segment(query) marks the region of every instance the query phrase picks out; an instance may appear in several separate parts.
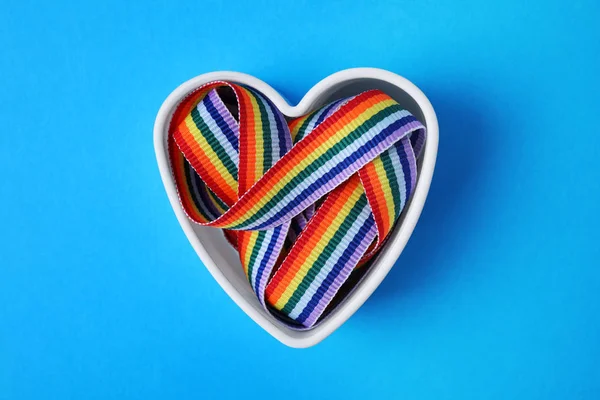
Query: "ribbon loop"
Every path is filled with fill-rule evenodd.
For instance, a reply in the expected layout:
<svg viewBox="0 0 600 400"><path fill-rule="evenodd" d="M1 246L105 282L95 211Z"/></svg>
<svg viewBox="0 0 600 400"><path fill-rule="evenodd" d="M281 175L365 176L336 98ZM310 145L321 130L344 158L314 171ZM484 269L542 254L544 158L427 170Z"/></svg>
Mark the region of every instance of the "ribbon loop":
<svg viewBox="0 0 600 400"><path fill-rule="evenodd" d="M255 89L233 83L217 81L206 84L187 97L175 111L169 132L169 154L182 206L189 218L196 223L223 229L228 240L239 251L241 263L252 287L262 305L296 329L308 329L316 324L354 269L364 264L380 249L408 201L416 183L418 157L425 140L425 127L389 96L378 90L371 90L350 98L338 100L307 115L288 122L272 102Z"/></svg>

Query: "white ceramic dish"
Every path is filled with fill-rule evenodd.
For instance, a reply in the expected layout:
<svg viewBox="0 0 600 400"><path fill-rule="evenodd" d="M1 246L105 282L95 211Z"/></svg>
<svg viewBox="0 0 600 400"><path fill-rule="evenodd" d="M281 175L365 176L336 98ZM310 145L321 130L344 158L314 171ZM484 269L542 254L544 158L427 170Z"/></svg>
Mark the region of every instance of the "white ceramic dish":
<svg viewBox="0 0 600 400"><path fill-rule="evenodd" d="M438 125L436 115L428 99L416 86L406 79L388 71L372 68L357 68L340 71L322 80L313 87L296 106L292 106L274 89L262 81L250 75L226 71L203 74L185 82L171 93L160 108L154 125L154 145L161 176L172 207L188 239L202 261L214 278L239 307L264 329L277 339L288 346L301 348L313 346L328 336L348 319L369 297L385 277L401 253L413 231L425 203L434 169L438 146ZM313 329L305 331L297 331L287 327L263 309L251 289L244 274L237 254L226 241L222 233L217 229L199 226L188 220L180 205L172 176L167 150L167 132L172 113L180 101L191 91L205 83L214 80L233 81L251 86L264 94L288 117L297 117L331 101L370 89L381 89L396 100L427 126L427 140L420 164L418 181L414 194L384 248L380 253L359 285L339 306Z"/></svg>

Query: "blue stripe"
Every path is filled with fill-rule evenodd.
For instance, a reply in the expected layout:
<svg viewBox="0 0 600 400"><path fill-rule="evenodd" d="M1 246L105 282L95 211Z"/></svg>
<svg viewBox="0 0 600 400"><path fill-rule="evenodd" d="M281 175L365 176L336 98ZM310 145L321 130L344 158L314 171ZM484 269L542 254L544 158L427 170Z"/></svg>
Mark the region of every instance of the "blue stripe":
<svg viewBox="0 0 600 400"><path fill-rule="evenodd" d="M296 320L297 322L302 323L308 318L317 305L341 271L347 264L357 247L365 237L368 232L374 226L374 221L372 213L366 220L352 240L350 244L345 249L341 256L308 303Z"/></svg>
<svg viewBox="0 0 600 400"><path fill-rule="evenodd" d="M184 159L185 163L184 170L190 191L192 199L197 208L204 211L202 212L212 220L217 218L221 215L208 196L206 184L204 182L198 175L188 161ZM198 199L192 183L192 179L198 188L197 192L200 198Z"/></svg>
<svg viewBox="0 0 600 400"><path fill-rule="evenodd" d="M419 130L413 132L410 137L411 146L414 148L416 146L419 135Z"/></svg>
<svg viewBox="0 0 600 400"><path fill-rule="evenodd" d="M330 111L340 103L344 100L343 99L332 103L324 109L323 113L320 115L315 124L315 127L322 123L323 121L327 116Z"/></svg>
<svg viewBox="0 0 600 400"><path fill-rule="evenodd" d="M329 104L323 109L316 112L304 122L302 124L294 140L295 144L296 143L303 139L309 133L316 128L326 117L328 113L336 104L341 101L337 101ZM314 124L312 130L304 129L302 127L307 127L312 124L312 120L316 119Z"/></svg>
<svg viewBox="0 0 600 400"><path fill-rule="evenodd" d="M280 232L282 230L282 226L277 226L279 227L274 228L272 237L266 251L264 256L261 261L259 268L257 272L256 279L254 283L254 290L256 294L260 296L259 293L259 284L264 271L272 254L276 244L279 238Z"/></svg>
<svg viewBox="0 0 600 400"><path fill-rule="evenodd" d="M279 148L279 158L283 157L289 150L287 146L287 142L286 137L289 138L290 134L288 128L287 123L284 125L282 121L282 117L277 109L269 102L268 104L272 111L275 117L276 125L278 134Z"/></svg>
<svg viewBox="0 0 600 400"><path fill-rule="evenodd" d="M224 134L229 143L231 144L235 151L239 151L238 144L238 139L234 132L230 128L212 102L209 96L205 96L203 103L205 107L211 116L215 121Z"/></svg>
<svg viewBox="0 0 600 400"><path fill-rule="evenodd" d="M421 128L412 133L411 138L411 145L415 154L415 158L420 155L421 150L422 151L425 139L426 132L424 128Z"/></svg>
<svg viewBox="0 0 600 400"><path fill-rule="evenodd" d="M296 217L294 217L291 222L290 229L290 231L295 235L293 236L298 237L302 230L300 227L300 223L298 221Z"/></svg>
<svg viewBox="0 0 600 400"><path fill-rule="evenodd" d="M325 174L310 185L286 205L278 212L266 221L252 230L261 230L276 222L295 207L312 194L319 188L334 179L345 170L356 160L378 145L390 136L390 134L400 129L405 125L416 120L412 115L408 115L392 123L376 135L368 142L341 161Z"/></svg>
<svg viewBox="0 0 600 400"><path fill-rule="evenodd" d="M405 204L402 204L401 207L404 207L410 196L412 191L411 184L411 174L409 162L401 140L395 147L401 162L404 177L406 193L406 199Z"/></svg>
<svg viewBox="0 0 600 400"><path fill-rule="evenodd" d="M275 119L276 127L279 149L279 158L283 157L288 151L286 138L289 138L290 135L287 124L283 124L282 119L283 118L279 110L261 93L252 89L246 88L251 92L257 97L261 99L270 109ZM277 160L273 160L274 164Z"/></svg>

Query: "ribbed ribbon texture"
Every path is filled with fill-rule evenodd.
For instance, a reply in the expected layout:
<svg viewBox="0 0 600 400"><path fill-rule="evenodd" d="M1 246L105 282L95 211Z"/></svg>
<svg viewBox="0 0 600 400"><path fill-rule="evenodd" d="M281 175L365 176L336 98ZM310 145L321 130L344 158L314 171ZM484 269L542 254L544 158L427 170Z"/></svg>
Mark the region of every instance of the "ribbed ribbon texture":
<svg viewBox="0 0 600 400"><path fill-rule="evenodd" d="M169 130L168 140L170 161L182 207L189 218L197 224L223 229L227 239L239 253L241 263L250 285L265 308L293 328L305 330L314 326L352 273L366 264L381 248L414 190L417 176L417 160L425 142L425 128L419 121L389 96L378 90L371 90L349 98L338 100L300 118L287 120L268 98L253 88L229 82L217 81L204 85L187 96L175 110Z"/></svg>

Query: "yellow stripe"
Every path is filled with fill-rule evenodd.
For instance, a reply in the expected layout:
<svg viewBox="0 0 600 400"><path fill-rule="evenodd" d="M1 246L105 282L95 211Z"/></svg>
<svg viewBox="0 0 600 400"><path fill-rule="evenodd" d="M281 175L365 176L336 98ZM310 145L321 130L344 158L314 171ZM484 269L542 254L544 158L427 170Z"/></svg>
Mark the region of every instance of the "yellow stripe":
<svg viewBox="0 0 600 400"><path fill-rule="evenodd" d="M193 200L194 196L192 190L192 186L187 184L187 179L185 175L185 164L182 163L183 159L183 155L181 153L181 159L179 164L180 174L184 174L180 178L186 182L183 186L185 189L186 193L184 194L187 200L187 203L190 204L193 210L192 210L196 215L197 219L202 222L210 222L202 214L197 206Z"/></svg>
<svg viewBox="0 0 600 400"><path fill-rule="evenodd" d="M288 285L283 293L275 304L274 307L280 310L283 309L304 278L315 263L324 248L334 236L356 203L357 203L364 191L362 184L357 186L347 200L343 208L333 222L333 224L329 226L321 239L310 251L309 255L304 262L302 266ZM308 249L304 247L303 252L306 252Z"/></svg>
<svg viewBox="0 0 600 400"><path fill-rule="evenodd" d="M311 152L308 157L302 160L293 168L278 182L277 186L268 192L252 207L235 221L222 227L226 228L234 226L244 222L259 211L269 201L278 193L277 187L281 188L299 174L299 172L306 168L308 164L323 154L347 135L346 129L357 127L377 113L397 103L394 99L386 99L375 104L351 121L342 127L329 139L316 149Z"/></svg>
<svg viewBox="0 0 600 400"><path fill-rule="evenodd" d="M244 239L248 241L248 246L246 246L246 250L245 254L240 254L242 263L244 268L244 272L248 275L248 267L250 264L250 258L258 240L258 236L261 231L244 231L243 235L247 237Z"/></svg>
<svg viewBox="0 0 600 400"><path fill-rule="evenodd" d="M254 122L254 128L255 134L254 141L255 166L252 166L256 172L253 176L254 180L252 183L253 184L261 178L264 173L263 169L264 157L264 148L263 131L262 122L260 117L261 113L257 101L256 97L252 93L248 92L251 105L253 110Z"/></svg>
<svg viewBox="0 0 600 400"><path fill-rule="evenodd" d="M255 247L257 242L257 238L260 231L244 231L243 235L246 236L245 239L248 243L245 254L241 255L244 271L248 274L248 267L250 264L250 258Z"/></svg>
<svg viewBox="0 0 600 400"><path fill-rule="evenodd" d="M193 136L195 140L206 153L209 158L211 163L215 168L226 185L231 188L233 192L237 192L237 183L233 176L229 172L223 163L219 158L212 150L205 137L201 133L194 122L191 113L185 118L185 123L188 129ZM214 180L217 177L213 177Z"/></svg>
<svg viewBox="0 0 600 400"><path fill-rule="evenodd" d="M375 168L376 174L379 181L382 189L384 193L381 194L385 203L386 207L388 211L388 217L389 227L393 226L395 216L393 196L390 190L389 184L382 160L380 156L379 156L374 159L373 164Z"/></svg>
<svg viewBox="0 0 600 400"><path fill-rule="evenodd" d="M297 121L295 121L295 123L294 128L290 131L292 139L293 143L294 142L296 141L296 137L300 129L305 122L308 117L313 114L310 114L303 117L302 117Z"/></svg>

